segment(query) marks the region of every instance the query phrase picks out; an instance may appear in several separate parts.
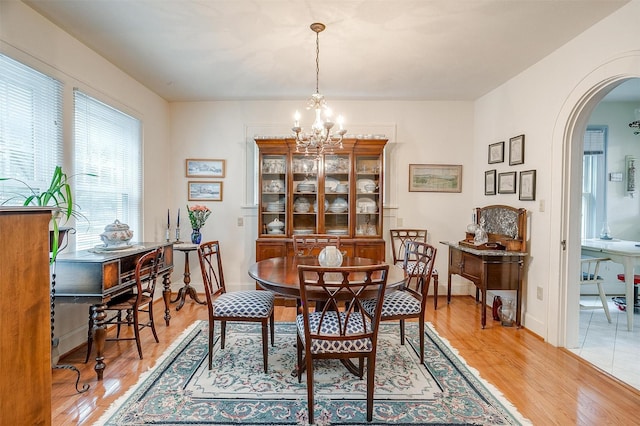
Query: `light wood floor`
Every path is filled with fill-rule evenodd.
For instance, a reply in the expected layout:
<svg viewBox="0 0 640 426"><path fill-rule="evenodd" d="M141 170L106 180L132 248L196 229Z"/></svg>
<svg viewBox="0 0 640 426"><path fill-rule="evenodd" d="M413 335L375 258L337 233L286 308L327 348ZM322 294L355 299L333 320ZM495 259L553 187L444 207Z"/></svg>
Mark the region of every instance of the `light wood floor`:
<svg viewBox="0 0 640 426"><path fill-rule="evenodd" d="M480 328L480 309L472 297L454 297L448 307L444 298L440 298L438 310L434 312L431 304L424 320L433 323L438 333L449 341L470 366L478 370L481 376L500 390L517 408L521 414L537 425L624 425L639 424L640 392L606 375L566 350L553 347L525 329L503 327L489 318L486 330ZM189 325L198 319L206 319L206 308L189 300L179 312L172 309L171 325L166 327L163 319L164 304L157 302L155 308L160 344L154 342L149 329L142 332L144 360L139 360L134 341L107 342L105 354L107 366L103 381L97 382L92 361L84 365L85 347L68 354L60 360L60 364L71 363L81 370L81 384L88 383L92 387L84 394L77 394L74 387L75 375L67 370L53 370L53 425L86 425L94 423L108 407L130 387L136 383L139 375L149 369L172 341ZM277 307L275 321L293 321L294 308Z"/></svg>

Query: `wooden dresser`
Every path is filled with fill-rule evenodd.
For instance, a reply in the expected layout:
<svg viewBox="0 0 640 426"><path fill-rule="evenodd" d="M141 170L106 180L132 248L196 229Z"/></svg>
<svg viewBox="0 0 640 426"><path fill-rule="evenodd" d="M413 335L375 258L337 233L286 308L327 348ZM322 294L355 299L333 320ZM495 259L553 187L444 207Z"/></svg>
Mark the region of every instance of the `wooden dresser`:
<svg viewBox="0 0 640 426"><path fill-rule="evenodd" d="M480 245L473 245L473 235L467 234L466 239L459 242L440 242L449 247L448 276L448 303L451 296L451 276L455 274L469 280L476 285L476 300L481 294L480 301L483 307L481 321L482 328L486 327L486 320L487 290L516 290L516 325L521 326L522 283L524 260L527 256L526 245L526 210L502 205L494 205L476 209L476 220L477 224L482 222L488 237L488 243Z"/></svg>
<svg viewBox="0 0 640 426"><path fill-rule="evenodd" d="M51 208L27 207L2 207L0 211L0 416L2 425L51 425L51 392L52 384L51 361L50 282L49 259L49 225L52 215Z"/></svg>

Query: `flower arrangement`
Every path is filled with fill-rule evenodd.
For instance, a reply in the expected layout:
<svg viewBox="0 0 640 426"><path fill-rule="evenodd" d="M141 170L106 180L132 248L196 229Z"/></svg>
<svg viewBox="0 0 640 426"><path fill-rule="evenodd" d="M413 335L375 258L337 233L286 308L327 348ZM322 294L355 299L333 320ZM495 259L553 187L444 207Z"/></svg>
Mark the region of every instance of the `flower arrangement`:
<svg viewBox="0 0 640 426"><path fill-rule="evenodd" d="M187 205L187 209L192 229L197 230L201 229L204 225L207 219L210 215L211 211L208 207L200 205L196 205L191 207Z"/></svg>

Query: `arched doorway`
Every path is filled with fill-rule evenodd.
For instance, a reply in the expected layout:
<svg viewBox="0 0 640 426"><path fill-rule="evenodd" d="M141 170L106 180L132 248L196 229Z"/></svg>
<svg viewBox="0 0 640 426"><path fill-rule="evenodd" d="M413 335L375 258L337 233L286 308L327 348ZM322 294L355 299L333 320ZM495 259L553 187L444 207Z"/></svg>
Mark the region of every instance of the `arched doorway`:
<svg viewBox="0 0 640 426"><path fill-rule="evenodd" d="M640 52L631 52L599 67L584 78L567 99L565 106L558 116L554 133L554 152L556 157L554 170L562 170L562 187L552 198L558 203L554 215L558 220L552 220L561 242L557 248L557 265L552 270L550 280L559 280L558 292L549 304L548 319L551 323L558 324L557 334L549 336L549 341L563 347L572 348L577 346L579 334L579 305L580 291L577 284L580 271L581 214L583 137L590 117L597 105L612 91L626 82L640 77ZM556 258L552 253L551 259Z"/></svg>

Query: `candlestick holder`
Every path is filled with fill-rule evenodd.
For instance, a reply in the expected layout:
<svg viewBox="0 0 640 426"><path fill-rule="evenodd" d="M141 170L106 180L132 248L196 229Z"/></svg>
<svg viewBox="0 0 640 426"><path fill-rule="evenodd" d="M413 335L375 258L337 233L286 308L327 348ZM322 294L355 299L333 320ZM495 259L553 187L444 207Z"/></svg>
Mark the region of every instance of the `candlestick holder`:
<svg viewBox="0 0 640 426"><path fill-rule="evenodd" d="M180 228L178 227L176 227L175 239L175 243L181 243L180 238Z"/></svg>
<svg viewBox="0 0 640 426"><path fill-rule="evenodd" d="M166 242L168 242L170 241L170 228L168 228L167 227L165 236Z"/></svg>

